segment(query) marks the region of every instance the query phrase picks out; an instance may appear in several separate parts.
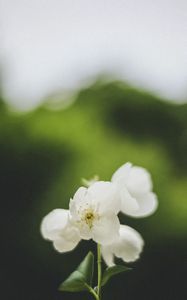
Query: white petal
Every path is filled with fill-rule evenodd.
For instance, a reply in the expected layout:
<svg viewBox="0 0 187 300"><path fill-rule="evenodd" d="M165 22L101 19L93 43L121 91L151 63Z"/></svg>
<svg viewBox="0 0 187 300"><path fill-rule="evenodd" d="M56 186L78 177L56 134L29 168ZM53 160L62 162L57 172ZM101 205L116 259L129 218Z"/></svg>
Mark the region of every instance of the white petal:
<svg viewBox="0 0 187 300"><path fill-rule="evenodd" d="M138 203L139 207L140 208L136 211L130 213L129 215L133 216L134 217L143 217L148 216L154 213L157 208L158 204L157 196L153 193L152 194L151 192L144 195L140 196L136 199Z"/></svg>
<svg viewBox="0 0 187 300"><path fill-rule="evenodd" d="M86 222L81 222L77 224L78 230L79 228L79 233L82 239L87 240L91 239L92 238L92 234L91 229Z"/></svg>
<svg viewBox="0 0 187 300"><path fill-rule="evenodd" d="M91 200L93 206L97 208L100 214L108 212L116 213L117 214L120 210L120 199L118 190L116 185L110 182L104 181L98 181L91 185L88 189L88 195Z"/></svg>
<svg viewBox="0 0 187 300"><path fill-rule="evenodd" d="M120 225L120 237L114 242L110 245L104 246L102 246L102 255L107 265L109 266L113 265L114 261L114 255L119 258L123 259L126 262L132 262L138 259L143 248L144 242L141 236L137 231L132 228L128 226L122 225Z"/></svg>
<svg viewBox="0 0 187 300"><path fill-rule="evenodd" d="M141 194L144 194L150 192L152 189L152 182L150 174L147 170L141 167L133 166L130 171L128 178L126 182L126 186L130 193L135 197Z"/></svg>
<svg viewBox="0 0 187 300"><path fill-rule="evenodd" d="M138 211L139 207L137 200L131 196L127 189L124 187L122 188L121 189L120 195L121 197L121 211L126 214L129 215Z"/></svg>
<svg viewBox="0 0 187 300"><path fill-rule="evenodd" d="M80 241L81 240L79 235L77 229L70 225L68 226L67 226L65 231L64 231L62 236L55 240L53 243L54 246L57 251L62 253L63 252L67 252L72 250L77 246Z"/></svg>
<svg viewBox="0 0 187 300"><path fill-rule="evenodd" d="M144 242L141 236L137 231L130 227L125 225L121 225L120 228L120 238L118 242L114 246L114 252L115 256L122 259L126 262L132 262L138 259L143 248Z"/></svg>
<svg viewBox="0 0 187 300"><path fill-rule="evenodd" d="M111 267L115 265L114 260L114 255L111 251L111 250L110 246L102 246L101 250L102 254L102 256L107 266Z"/></svg>
<svg viewBox="0 0 187 300"><path fill-rule="evenodd" d="M53 240L57 238L58 238L59 235L64 229L67 225L69 216L69 210L61 209L56 209L50 212L50 213L43 218L41 225L41 232L42 236L46 239Z"/></svg>
<svg viewBox="0 0 187 300"><path fill-rule="evenodd" d="M74 201L78 201L78 202L82 200L84 198L87 191L87 188L85 187L80 187L76 192L74 195L73 199Z"/></svg>
<svg viewBox="0 0 187 300"><path fill-rule="evenodd" d="M56 250L61 253L67 252L72 250L76 247L78 243L74 243L71 241L66 241L65 239L61 238L62 239L58 238L60 239L55 240L53 243L55 250Z"/></svg>
<svg viewBox="0 0 187 300"><path fill-rule="evenodd" d="M95 221L92 230L92 239L96 242L102 245L110 244L111 243L116 239L119 237L119 231L120 225L118 217L114 214L110 214L112 215L101 216L99 220Z"/></svg>
<svg viewBox="0 0 187 300"><path fill-rule="evenodd" d="M126 163L119 168L117 170L113 175L111 181L113 182L120 183L124 184L128 178L130 172L132 167L132 164L128 162Z"/></svg>
<svg viewBox="0 0 187 300"><path fill-rule="evenodd" d="M73 199L70 199L70 206L69 204L70 212L71 216L75 219L78 219L79 218L78 211L80 207L80 206L85 205L85 199L87 196L87 188L83 187L80 187L76 192L74 195Z"/></svg>

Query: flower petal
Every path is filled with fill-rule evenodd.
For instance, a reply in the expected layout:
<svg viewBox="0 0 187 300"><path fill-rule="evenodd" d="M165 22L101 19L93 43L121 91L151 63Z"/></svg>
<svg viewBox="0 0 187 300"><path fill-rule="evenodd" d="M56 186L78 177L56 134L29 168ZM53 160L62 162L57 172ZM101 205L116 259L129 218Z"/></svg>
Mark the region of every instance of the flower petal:
<svg viewBox="0 0 187 300"><path fill-rule="evenodd" d="M130 171L129 174L128 178L126 182L126 186L130 193L135 197L141 194L141 195L150 192L152 189L152 182L150 174L147 170L141 167L133 166Z"/></svg>
<svg viewBox="0 0 187 300"><path fill-rule="evenodd" d="M110 215L105 215L99 218L99 220L95 221L92 230L92 239L96 242L102 245L110 244L116 239L119 237L119 231L120 225L118 217L114 214L108 214Z"/></svg>
<svg viewBox="0 0 187 300"><path fill-rule="evenodd" d="M70 241L68 241L62 238L60 240L60 238L56 240L53 243L55 250L56 250L61 253L67 252L72 250L76 247L78 243L74 243Z"/></svg>
<svg viewBox="0 0 187 300"><path fill-rule="evenodd" d="M136 211L130 213L129 215L133 216L134 217L145 217L150 215L154 213L157 208L158 204L157 196L153 193L151 192L140 196L136 199L139 206L139 209Z"/></svg>
<svg viewBox="0 0 187 300"><path fill-rule="evenodd" d="M43 218L41 225L41 232L42 236L46 239L53 240L59 237L59 235L64 229L67 225L69 216L69 210L61 209L56 209L52 211L47 215Z"/></svg>
<svg viewBox="0 0 187 300"><path fill-rule="evenodd" d="M105 261L108 266L112 266L114 263L114 255L119 258L123 259L126 262L132 262L138 259L143 248L144 242L141 236L137 231L130 227L125 225L120 225L120 232L119 230L120 235L119 238L110 245L102 246L102 255Z"/></svg>
<svg viewBox="0 0 187 300"><path fill-rule="evenodd" d="M141 236L137 231L130 227L125 225L121 225L120 228L120 237L119 242L115 244L114 249L115 256L122 259L126 262L132 262L138 259L143 248L144 242Z"/></svg>
<svg viewBox="0 0 187 300"><path fill-rule="evenodd" d="M121 211L126 214L128 215L132 215L131 214L136 212L137 210L138 212L139 206L137 200L131 196L127 189L124 186L121 190L120 194L121 198Z"/></svg>
<svg viewBox="0 0 187 300"><path fill-rule="evenodd" d="M92 205L98 209L99 213L105 213L111 211L109 212L115 213L117 214L120 210L120 199L118 190L116 185L110 182L104 181L98 181L91 185L88 189L88 197L91 199Z"/></svg>
<svg viewBox="0 0 187 300"><path fill-rule="evenodd" d="M74 201L78 201L78 202L82 200L84 198L87 191L87 188L85 187L80 187L76 192L74 195L73 199Z"/></svg>
<svg viewBox="0 0 187 300"><path fill-rule="evenodd" d="M111 247L109 246L105 246L107 245L101 247L102 256L105 262L108 267L111 267L115 265L114 260L114 255L111 250Z"/></svg>
<svg viewBox="0 0 187 300"><path fill-rule="evenodd" d="M80 222L76 224L77 227L79 231L80 237L85 240L88 240L92 238L92 234L91 229L87 223L85 222Z"/></svg>
<svg viewBox="0 0 187 300"><path fill-rule="evenodd" d="M67 252L72 250L77 246L81 239L76 228L70 225L68 226L67 226L65 231L64 231L62 236L57 239L53 242L54 247L57 251L62 253L63 252Z"/></svg>
<svg viewBox="0 0 187 300"><path fill-rule="evenodd" d="M125 183L128 178L130 172L132 167L132 164L129 162L126 163L119 168L117 170L113 175L111 181L117 183L121 183L121 180L123 184Z"/></svg>
<svg viewBox="0 0 187 300"><path fill-rule="evenodd" d="M80 206L85 205L85 198L87 194L87 188L83 187L80 187L76 192L74 195L73 199L70 199L70 206L69 204L70 212L71 216L75 219L79 219L78 211Z"/></svg>

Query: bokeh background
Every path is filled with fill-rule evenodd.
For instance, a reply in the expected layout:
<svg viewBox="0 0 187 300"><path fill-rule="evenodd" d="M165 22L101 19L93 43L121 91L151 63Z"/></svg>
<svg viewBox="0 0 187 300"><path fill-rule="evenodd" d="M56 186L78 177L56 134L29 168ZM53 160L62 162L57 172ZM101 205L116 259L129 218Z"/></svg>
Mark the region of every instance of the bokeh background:
<svg viewBox="0 0 187 300"><path fill-rule="evenodd" d="M128 161L146 168L150 171L154 184L154 192L158 195L159 207L155 214L147 218L134 219L120 214L120 218L123 223L131 226L141 233L145 241L145 247L140 259L132 265L133 271L115 277L103 290L103 299L148 300L187 300L187 294L187 102L187 38L187 2L182 0L172 2L167 0L152 2L146 0L138 1L83 1L48 1L0 0L0 39L2 43L0 49L0 65L1 69L0 84L0 181L1 201L0 220L2 236L1 245L1 293L3 300L55 300L92 299L87 293L59 293L58 286L74 269L81 261L90 249L95 250L94 242L81 242L74 252L63 254L57 253L50 242L43 240L40 233L40 224L43 217L54 208L68 208L69 200L81 184L81 178L89 178L98 174L101 180L110 180L112 174L121 165Z"/></svg>
<svg viewBox="0 0 187 300"><path fill-rule="evenodd" d="M94 244L87 242L82 242L75 251L64 255L56 253L51 244L41 238L39 229L42 217L51 210L58 207L67 208L69 200L80 184L82 177L89 178L98 173L101 179L109 180L113 172L124 162L129 161L147 168L151 172L154 183L154 191L158 194L159 208L153 216L143 219L135 219L119 216L124 223L132 226L142 234L145 240L145 248L140 260L133 264L133 271L112 280L104 292L104 299L162 299L186 299L187 243L187 155L187 105L175 105L167 103L144 92L136 90L124 84L116 82L105 85L98 82L91 87L80 91L74 104L67 108L56 111L49 110L45 105L30 113L12 113L7 110L5 103L1 101L0 137L1 215L1 228L6 230L5 240L1 247L4 252L2 256L3 262L1 268L5 299L50 299L90 299L90 296L65 293L61 295L57 290L58 286L83 258L90 248L94 250Z"/></svg>

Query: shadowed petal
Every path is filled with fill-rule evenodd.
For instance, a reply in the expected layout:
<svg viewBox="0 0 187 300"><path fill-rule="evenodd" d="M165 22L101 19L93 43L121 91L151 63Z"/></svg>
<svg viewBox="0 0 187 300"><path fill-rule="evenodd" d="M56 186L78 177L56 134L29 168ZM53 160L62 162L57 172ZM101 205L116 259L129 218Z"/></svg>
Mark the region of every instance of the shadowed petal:
<svg viewBox="0 0 187 300"><path fill-rule="evenodd" d="M138 259L143 248L144 243L142 238L140 234L137 231L130 227L125 225L121 225L120 228L120 238L118 243L114 246L114 250L115 256L122 259L126 262L132 262Z"/></svg>
<svg viewBox="0 0 187 300"><path fill-rule="evenodd" d="M63 233L64 234L53 242L54 248L59 252L67 252L72 250L77 246L81 239L76 228L75 228L70 225L66 229Z"/></svg>
<svg viewBox="0 0 187 300"><path fill-rule="evenodd" d="M106 264L106 265L110 267L115 265L114 260L114 255L111 250L111 247L107 246L102 246L101 250L102 252L102 256Z"/></svg>
<svg viewBox="0 0 187 300"><path fill-rule="evenodd" d="M120 225L120 234L119 238L110 245L102 246L102 255L105 261L108 266L112 266L114 263L114 256L120 258L126 262L132 262L138 259L143 248L144 242L141 236L137 231L130 227L125 225Z"/></svg>
<svg viewBox="0 0 187 300"><path fill-rule="evenodd" d="M158 206L158 202L157 197L155 194L150 192L144 195L140 196L137 198L137 202L139 206L139 209L137 211L131 212L131 214L130 215L134 217L145 217L150 215L154 213L156 210Z"/></svg>
<svg viewBox="0 0 187 300"><path fill-rule="evenodd" d="M126 214L128 215L132 215L131 214L136 212L137 210L138 212L139 206L137 200L131 196L127 189L124 186L121 190L120 194L121 198L121 211Z"/></svg>

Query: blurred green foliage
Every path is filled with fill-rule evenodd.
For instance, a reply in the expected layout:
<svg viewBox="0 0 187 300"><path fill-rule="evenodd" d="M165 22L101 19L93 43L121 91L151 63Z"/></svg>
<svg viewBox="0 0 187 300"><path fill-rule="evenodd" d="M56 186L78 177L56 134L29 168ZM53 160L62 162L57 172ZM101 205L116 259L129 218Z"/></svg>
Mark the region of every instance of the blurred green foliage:
<svg viewBox="0 0 187 300"><path fill-rule="evenodd" d="M146 168L151 172L154 184L154 191L158 194L159 204L159 209L154 215L146 219L131 219L124 216L120 216L123 222L134 227L145 237L147 249L151 249L147 257L153 256L155 244L161 245L162 253L168 248L167 240L172 245L179 244L186 248L187 227L187 105L176 105L162 101L142 91L138 91L122 83L113 83L102 85L97 83L91 87L80 91L74 104L66 109L57 111L49 110L45 104L33 112L24 114L10 112L4 103L0 103L0 168L2 199L2 205L1 220L4 227L6 223L6 242L4 246L9 262L10 268L4 267L4 277L7 281L6 287L10 294L6 299L11 299L13 294L9 289L12 285L11 274L11 265L18 269L21 261L25 264L23 270L29 278L35 278L34 292L27 293L30 289L30 283L26 281L24 288L14 287L14 299L41 299L41 295L45 295L45 300L53 298L53 290L62 280L79 262L79 256L83 257L88 247L84 243L78 247L77 254L66 254L62 257L53 250L51 245L40 238L39 228L42 217L51 210L58 207L67 208L70 199L80 184L82 177L89 178L97 173L102 180L109 180L112 174L119 166L128 161ZM43 293L45 284L41 277L45 275L48 281L52 283L50 292ZM145 295L140 299L185 299L183 295L179 298L169 297L151 298ZM124 299L138 299L129 290ZM146 270L139 269L140 274L147 276ZM130 278L136 285L137 276ZM57 294L55 299L64 299L61 295ZM66 299L80 299L72 296ZM63 265L58 265L61 259ZM15 296L16 289L19 297Z"/></svg>

